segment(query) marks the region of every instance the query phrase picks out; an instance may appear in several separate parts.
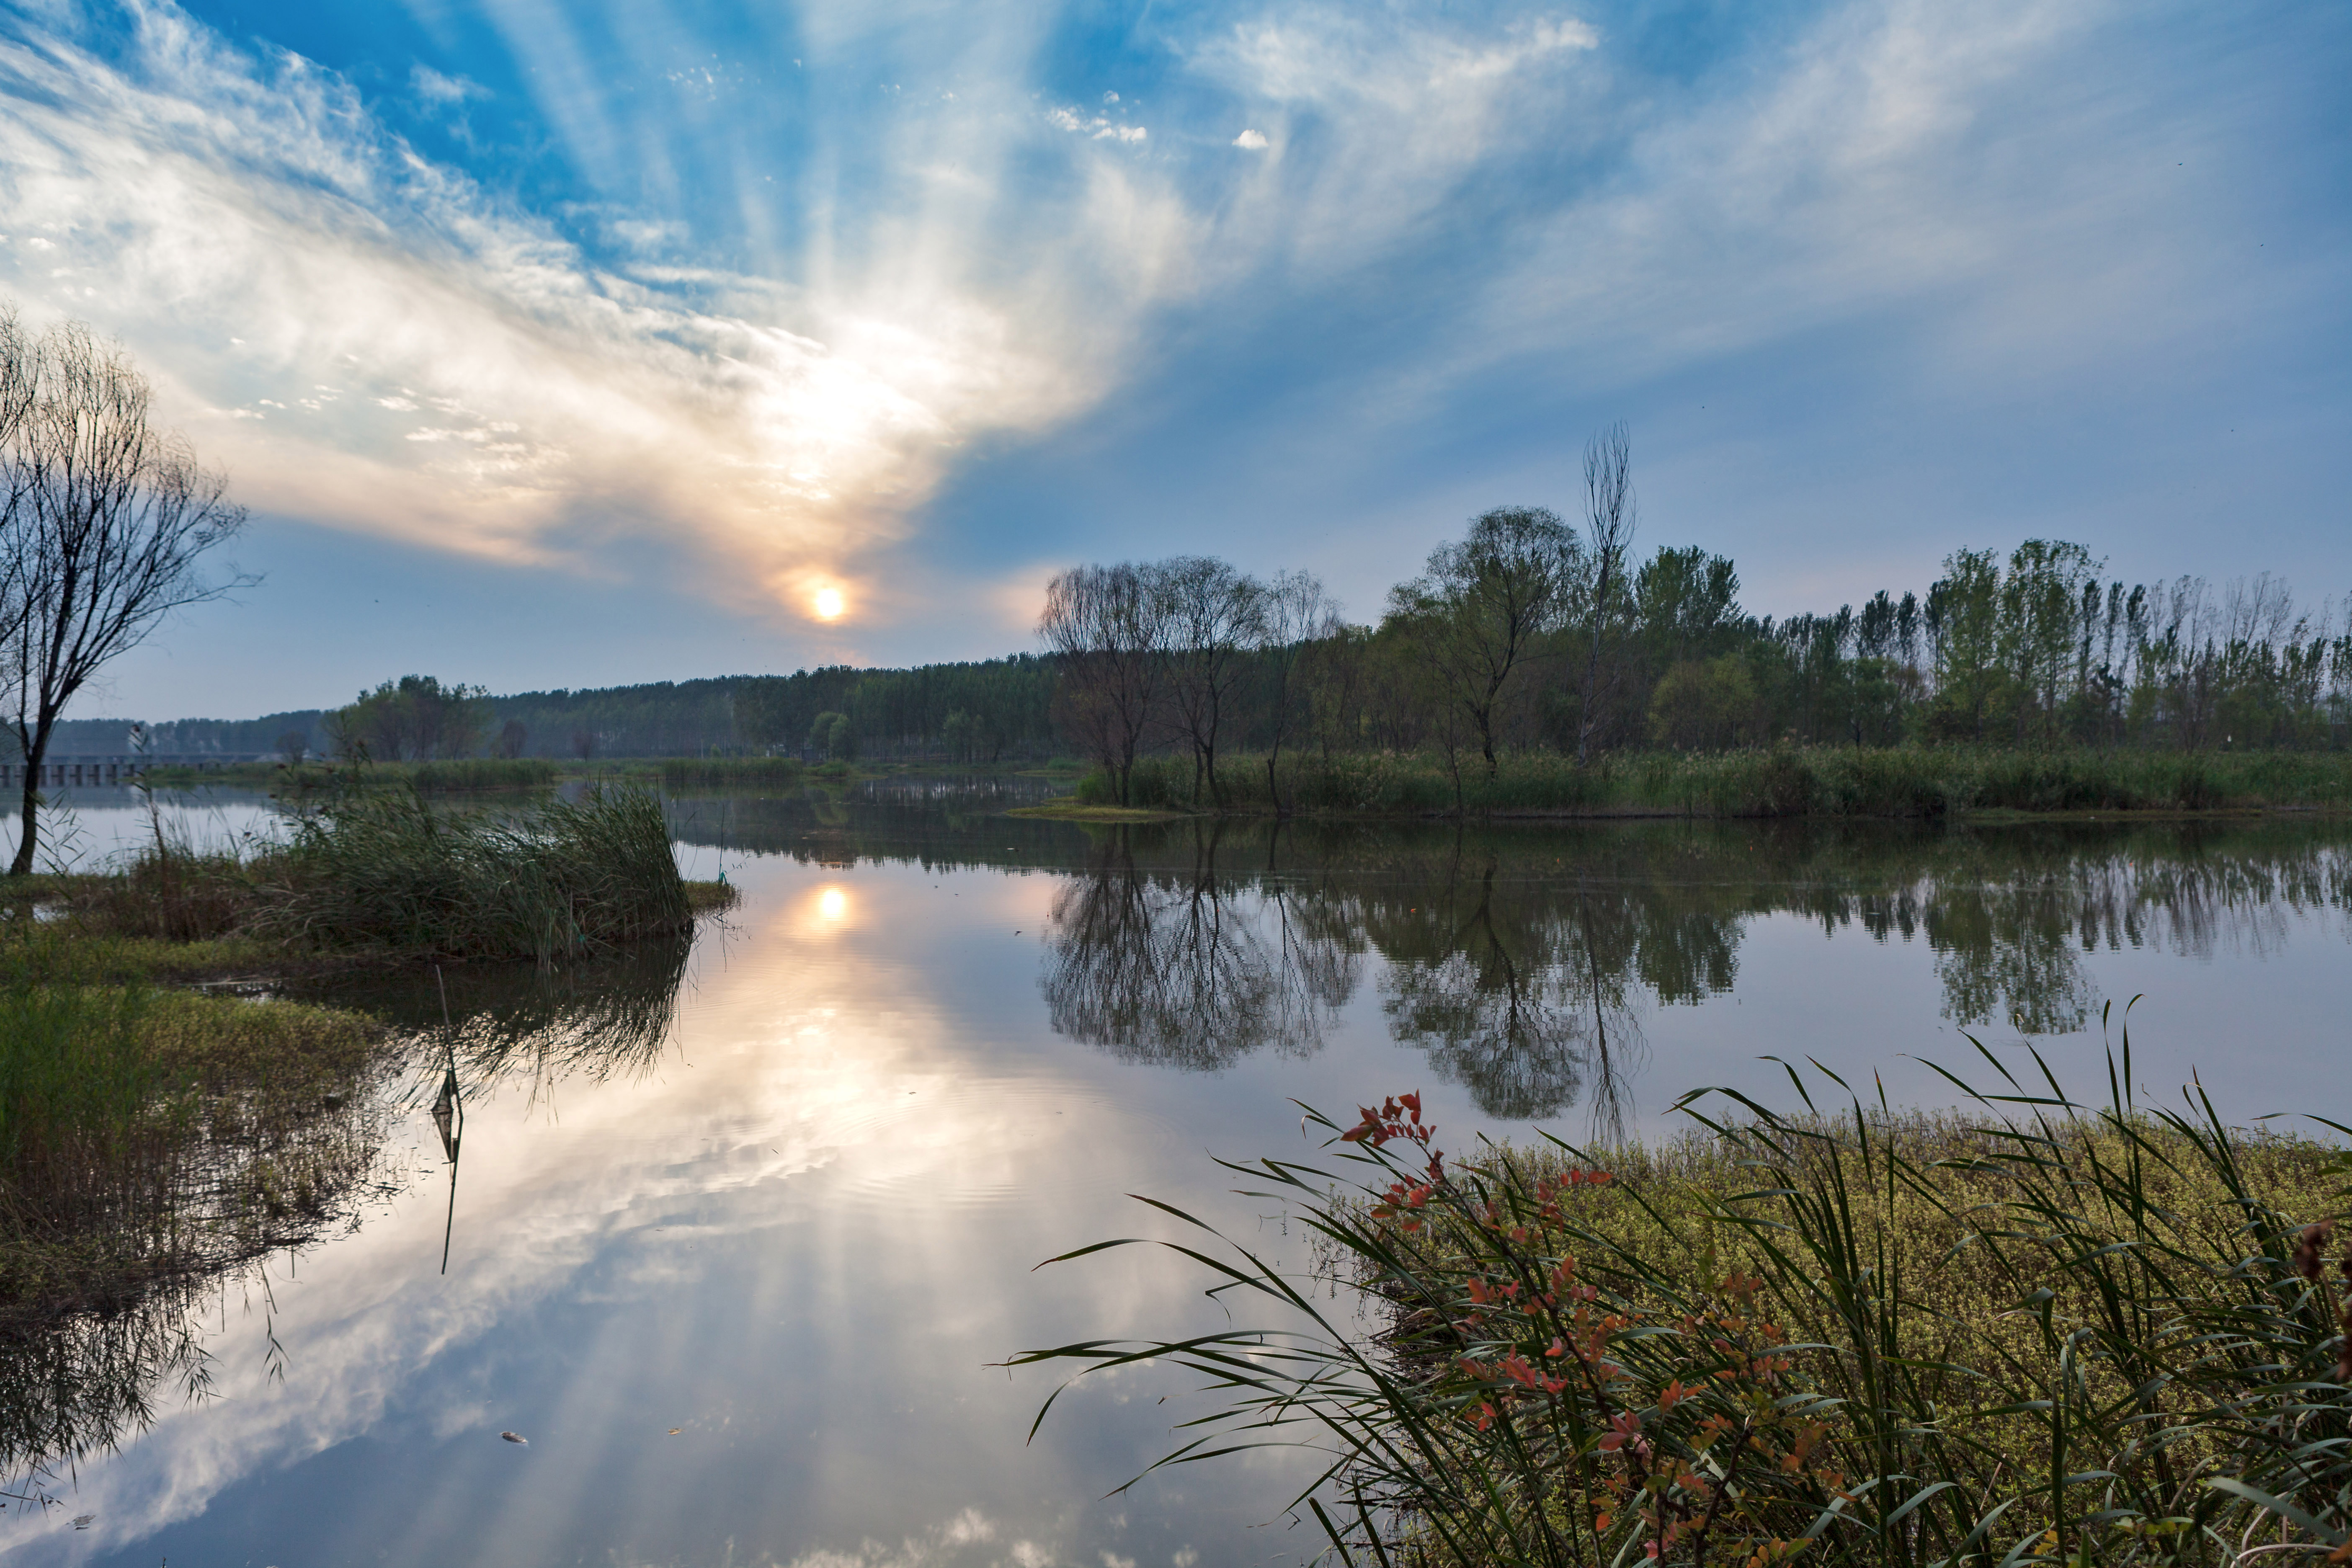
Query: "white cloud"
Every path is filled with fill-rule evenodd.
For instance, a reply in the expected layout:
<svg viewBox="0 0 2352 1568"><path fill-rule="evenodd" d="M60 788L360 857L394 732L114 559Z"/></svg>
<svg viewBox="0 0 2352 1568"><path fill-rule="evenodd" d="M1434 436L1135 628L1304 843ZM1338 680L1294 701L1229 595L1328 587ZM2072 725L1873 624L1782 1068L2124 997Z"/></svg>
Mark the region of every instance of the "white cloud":
<svg viewBox="0 0 2352 1568"><path fill-rule="evenodd" d="M991 438L1031 435L1096 405L1139 365L1154 310L1180 299L1250 308L1283 288L1333 290L1364 267L1390 268L1442 232L1487 242L1416 301L1427 346L1351 379L1391 422L1505 357L1555 353L1594 390L1905 301L1975 291L1988 303L1953 343L1954 357L2041 353L2161 331L2221 291L2180 287L2218 239L2116 216L2150 211L2160 143L2198 131L2137 116L2154 96L2083 68L2120 11L2108 0L1994 0L1966 9L1901 0L1841 5L1694 81L1643 79L1593 26L1563 12L1483 28L1434 10L1302 3L1202 21L1171 45L1183 92L1144 89L1156 104L1215 101L1203 120L1131 124L1132 96L1066 102L1036 94L1060 24L1051 8L981 5L936 54L955 60L957 92L895 57L863 81L916 84L884 110L826 121L807 167L745 173L732 195L749 238L700 256L691 247L719 222L677 195L676 169L710 149L606 79L561 13L509 37L549 134L575 165L657 195L538 216L427 161L373 123L348 83L297 58L252 59L155 0L141 0L134 53L109 64L48 35L0 26L0 199L43 231L0 251L0 278L36 312L85 311L126 338L252 505L506 560L594 562L612 535L652 536L696 563L714 595L760 592L797 606L821 576L875 616L914 607L908 521L962 457ZM870 7L810 9L810 67L833 65ZM415 75L420 97L460 102L475 87ZM1234 117L1249 162L1205 157ZM334 404L306 390L331 374L349 394Z"/></svg>
<svg viewBox="0 0 2352 1568"><path fill-rule="evenodd" d="M142 5L128 58L105 61L55 36L0 37L0 201L43 216L77 284L95 280L108 305L96 324L123 335L208 458L229 468L238 499L261 509L502 560L593 563L596 541L615 531L650 533L677 546L715 595L802 605L814 575L860 588L861 563L896 542L960 448L982 434L1037 429L1089 403L1105 384L1142 307L1188 277L1191 223L1171 198L1077 153L1081 194L1042 221L1047 260L1008 284L982 279L990 250L953 207L869 217L889 261L802 283L708 268L670 277L606 271L562 233L425 159L373 123L348 83L295 56L255 60L172 8ZM0 273L37 316L87 309L36 270ZM608 222L610 234L640 251L675 241L677 226L652 216ZM952 134L982 113L956 105L932 131L968 167L989 152ZM475 423L406 429L383 416L420 405L472 411ZM202 413L301 403L292 423ZM339 403L302 392L330 371L359 395ZM493 416L521 433L495 456L483 437ZM216 349L232 328L248 345L232 359ZM1139 142L1142 129L1117 128L1105 141ZM449 79L418 82L446 100Z"/></svg>
<svg viewBox="0 0 2352 1568"><path fill-rule="evenodd" d="M471 98L487 98L491 96L487 88L462 76L446 76L420 62L413 67L411 74L411 89L417 98L428 103L445 106L460 104Z"/></svg>
<svg viewBox="0 0 2352 1568"><path fill-rule="evenodd" d="M682 221L622 218L607 224L608 231L621 243L640 253L651 253L677 245L688 237L688 228Z"/></svg>

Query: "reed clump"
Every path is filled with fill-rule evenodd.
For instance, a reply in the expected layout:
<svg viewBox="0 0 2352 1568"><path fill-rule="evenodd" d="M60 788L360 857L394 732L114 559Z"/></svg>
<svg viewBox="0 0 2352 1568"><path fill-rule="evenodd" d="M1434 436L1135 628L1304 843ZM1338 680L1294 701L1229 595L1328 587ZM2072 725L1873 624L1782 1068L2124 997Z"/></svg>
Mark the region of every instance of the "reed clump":
<svg viewBox="0 0 2352 1568"><path fill-rule="evenodd" d="M544 758L455 758L383 762L321 758L297 763L255 763L205 769L171 765L148 767L142 777L149 786L177 787L222 783L259 784L295 797L333 793L352 787L414 788L431 793L493 792L547 788L562 781L564 770L555 760Z"/></svg>
<svg viewBox="0 0 2352 1568"><path fill-rule="evenodd" d="M381 948L407 952L486 959L529 959L547 966L603 954L632 942L691 931L695 912L657 801L642 791L593 789L579 801L548 800L513 816L436 811L416 793L355 793L297 821L289 842L252 863L259 905L250 929L307 945Z"/></svg>
<svg viewBox="0 0 2352 1568"><path fill-rule="evenodd" d="M20 939L31 946L76 946L84 963L116 958L115 972L146 972L163 978L234 967L293 968L335 954L534 961L544 967L604 955L637 942L673 939L690 931L697 912L732 901L726 890L688 885L679 875L658 801L644 791L591 788L580 800L545 799L513 811L454 811L430 802L419 790L348 789L296 817L287 837L200 853L163 831L111 874L71 879L54 901L66 921L35 921Z"/></svg>
<svg viewBox="0 0 2352 1568"><path fill-rule="evenodd" d="M1235 755L1222 762L1213 796L1184 755L1140 758L1130 777L1128 805L1137 807L1343 815L1649 815L1706 817L1813 816L1941 817L1974 812L2162 812L2352 808L2352 753L2275 752L2160 752L2081 748L2043 750L1911 745L1893 747L1788 746L1709 753L1612 752L1580 767L1570 757L1538 751L1506 753L1491 780L1477 756L1388 752L1293 753L1279 759L1270 780L1263 758ZM1098 771L1081 779L1076 794L1083 804L1114 803L1112 781Z"/></svg>
<svg viewBox="0 0 2352 1568"><path fill-rule="evenodd" d="M2133 1101L2126 1048L2105 1104L2076 1104L2050 1078L1974 1092L1967 1113L1905 1117L1854 1100L1840 1114L1785 1113L1733 1096L1727 1117L1687 1099L1700 1131L1666 1147L1579 1150L1554 1140L1444 1159L1412 1095L1391 1100L1349 1129L1316 1116L1340 1163L1231 1164L1304 1219L1327 1249L1318 1275L1286 1276L1240 1247L1184 1250L1217 1271L1221 1296L1280 1310L1275 1324L1170 1342L1078 1343L1019 1358L1103 1369L1168 1358L1226 1395L1165 1464L1265 1442L1320 1447L1329 1466L1302 1498L1342 1562L1477 1567L1610 1563L2211 1564L2352 1559L2352 1373L2344 1314L2352 1258L2327 1226L2345 1208L2347 1164L2338 1146L2228 1127L2200 1093L2181 1113Z"/></svg>
<svg viewBox="0 0 2352 1568"><path fill-rule="evenodd" d="M663 760L658 766L661 784L668 789L717 788L761 784L788 785L801 782L809 770L799 759L785 757L734 757L730 758L677 758Z"/></svg>

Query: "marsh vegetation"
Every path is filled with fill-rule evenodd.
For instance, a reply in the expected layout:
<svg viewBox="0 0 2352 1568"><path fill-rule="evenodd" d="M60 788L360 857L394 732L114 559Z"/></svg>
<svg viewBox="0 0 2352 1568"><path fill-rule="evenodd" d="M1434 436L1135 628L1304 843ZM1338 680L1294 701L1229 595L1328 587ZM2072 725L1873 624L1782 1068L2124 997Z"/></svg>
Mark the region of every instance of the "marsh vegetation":
<svg viewBox="0 0 2352 1568"><path fill-rule="evenodd" d="M1204 1379L1211 1404L1161 1465L1258 1447L1304 1445L1328 1463L1299 1498L1341 1562L1478 1568L1612 1563L2198 1563L2340 1560L2352 1532L2352 1251L2335 1232L2352 1168L2338 1144L2228 1126L2200 1094L2176 1112L2137 1100L2126 1041L2105 1102L2075 1102L2038 1058L2028 1079L1982 1056L1992 1084L1948 1114L1900 1113L1792 1069L1793 1111L1737 1095L1685 1097L1696 1129L1665 1146L1575 1147L1550 1138L1443 1152L1414 1094L1391 1098L1349 1126L1309 1113L1328 1158L1226 1163L1252 1197L1283 1203L1322 1241L1319 1272L1284 1271L1173 1208L1178 1248L1207 1268L1237 1327L1182 1340L1068 1344L1015 1358L1101 1372L1169 1363Z"/></svg>

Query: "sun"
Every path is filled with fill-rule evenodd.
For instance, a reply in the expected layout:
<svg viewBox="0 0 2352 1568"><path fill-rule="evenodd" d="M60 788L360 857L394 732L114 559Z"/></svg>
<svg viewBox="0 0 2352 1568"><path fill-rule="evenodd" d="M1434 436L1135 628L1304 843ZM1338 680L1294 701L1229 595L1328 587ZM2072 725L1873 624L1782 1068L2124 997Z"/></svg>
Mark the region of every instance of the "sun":
<svg viewBox="0 0 2352 1568"><path fill-rule="evenodd" d="M838 618L844 612L846 604L840 590L833 587L823 587L816 592L814 598L814 610L819 618L828 621Z"/></svg>

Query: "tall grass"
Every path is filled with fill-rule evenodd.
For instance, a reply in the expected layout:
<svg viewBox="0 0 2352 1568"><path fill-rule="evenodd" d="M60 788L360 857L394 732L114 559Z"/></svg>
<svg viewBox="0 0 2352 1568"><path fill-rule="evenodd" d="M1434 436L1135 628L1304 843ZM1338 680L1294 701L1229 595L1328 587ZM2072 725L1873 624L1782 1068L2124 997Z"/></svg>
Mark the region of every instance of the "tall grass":
<svg viewBox="0 0 2352 1568"><path fill-rule="evenodd" d="M226 783L267 784L298 795L352 787L415 788L430 792L481 792L547 787L559 782L563 771L556 761L545 758L456 758L405 762L353 763L326 758L298 763L256 763L209 769L159 764L145 771L144 782L151 785L179 787Z"/></svg>
<svg viewBox="0 0 2352 1568"><path fill-rule="evenodd" d="M373 945L404 952L487 959L532 959L544 967L595 955L631 942L690 931L694 916L658 803L644 791L593 789L580 801L547 800L519 815L453 814L433 809L418 793L357 792L297 821L289 843L257 869L268 894L256 928L311 943L337 946Z"/></svg>
<svg viewBox="0 0 2352 1568"><path fill-rule="evenodd" d="M1262 757L1231 756L1219 768L1220 795L1229 811L1379 815L1492 814L1654 815L1719 817L1820 816L1937 817L1972 811L2193 811L2274 807L2352 808L2352 754L2263 752L2192 754L2081 749L2043 752L1961 747L1845 748L1823 746L1707 753L1636 752L1610 754L1581 769L1570 758L1549 752L1507 753L1491 781L1478 758L1394 753L1292 753L1280 761L1270 786ZM1153 756L1139 760L1130 779L1130 805L1148 807L1210 807L1205 787L1196 800L1190 757ZM1079 781L1077 799L1092 805L1112 801L1111 782L1098 771Z"/></svg>
<svg viewBox="0 0 2352 1568"><path fill-rule="evenodd" d="M182 1131L185 1108L176 1103L183 1079L148 1050L143 1032L152 1007L145 990L41 984L20 973L0 983L0 1229L53 1237L95 1223L136 1228L152 1223L163 1209L152 1166Z"/></svg>
<svg viewBox="0 0 2352 1568"><path fill-rule="evenodd" d="M659 763L659 776L665 788L722 787L758 784L790 784L799 782L808 771L800 760L787 757L670 758Z"/></svg>
<svg viewBox="0 0 2352 1568"><path fill-rule="evenodd" d="M1702 1115L1698 1138L1662 1152L1491 1147L1448 1165L1409 1095L1345 1128L1310 1112L1339 1160L1228 1165L1305 1219L1330 1250L1320 1277L1286 1276L1239 1245L1170 1244L1211 1269L1220 1296L1276 1310L1273 1325L1164 1342L1086 1342L1015 1358L1106 1370L1163 1358L1202 1375L1222 1399L1162 1465L1261 1445L1305 1444L1328 1463L1302 1497L1342 1562L1460 1565L1813 1562L1843 1564L2200 1563L2343 1561L2352 1511L2352 1365L2326 1216L2342 1208L2342 1154L2326 1145L2248 1135L2223 1123L2200 1093L2179 1113L2132 1100L2127 1042L2104 1106L2072 1101L2051 1077L1973 1091L1969 1117L1903 1118L1850 1097L1843 1113L1804 1110L1788 1115L1733 1096L1736 1118ZM1210 1227L1161 1204L1196 1236Z"/></svg>
<svg viewBox="0 0 2352 1568"><path fill-rule="evenodd" d="M382 1032L364 1018L321 1008L82 983L62 973L37 974L12 939L0 987L0 1495L30 1504L47 1500L53 1473L150 1418L152 1389L170 1376L200 1392L206 1366L190 1316L205 1289L268 1254L315 1239L349 1214L353 1194L365 1190L388 1119L377 1081Z"/></svg>

